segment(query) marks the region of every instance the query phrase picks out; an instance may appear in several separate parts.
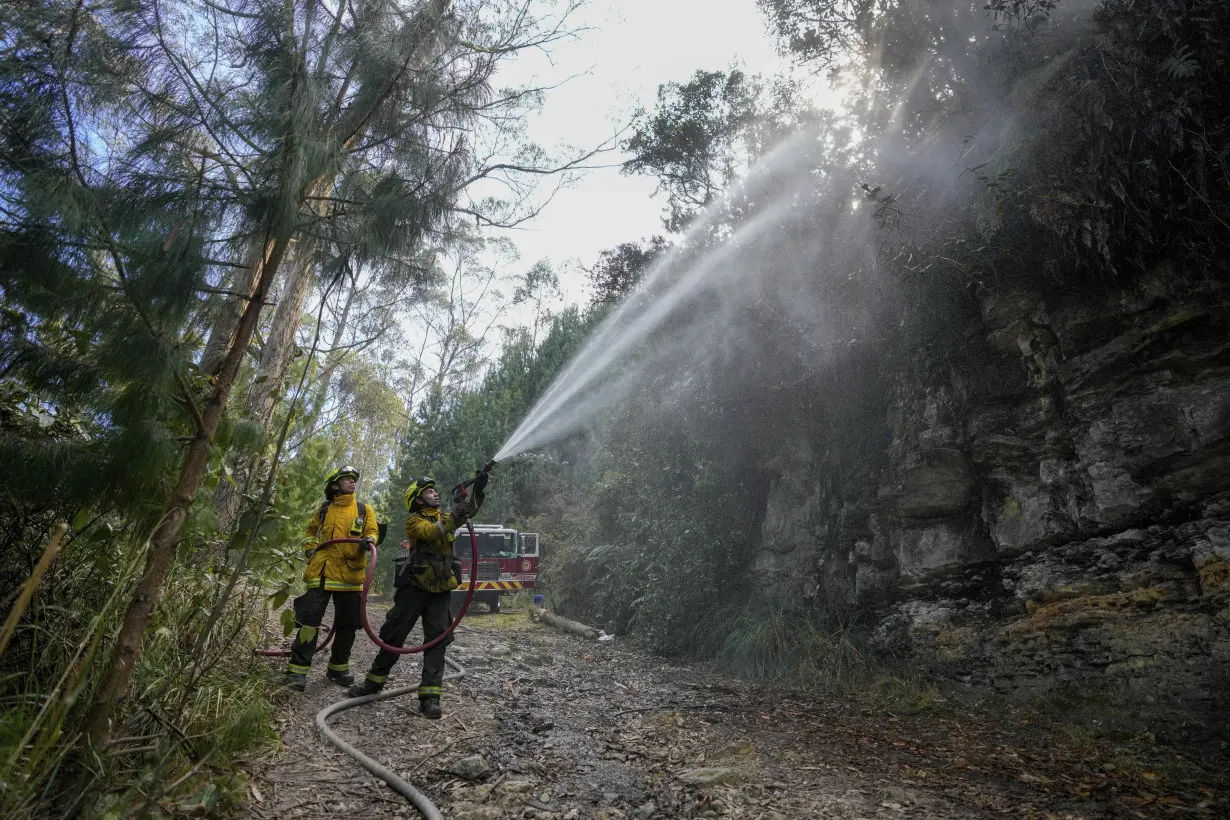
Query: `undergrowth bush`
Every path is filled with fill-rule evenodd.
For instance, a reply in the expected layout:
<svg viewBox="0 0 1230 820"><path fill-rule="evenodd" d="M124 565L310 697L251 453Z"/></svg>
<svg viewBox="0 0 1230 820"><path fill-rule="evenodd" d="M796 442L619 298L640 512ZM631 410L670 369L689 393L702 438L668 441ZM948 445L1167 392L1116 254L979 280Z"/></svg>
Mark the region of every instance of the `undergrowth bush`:
<svg viewBox="0 0 1230 820"><path fill-rule="evenodd" d="M260 594L240 595L223 610L210 639L197 646L219 590L219 579L190 561L176 564L135 668L131 694L106 745L86 746L83 734L86 708L105 675L113 638L123 617L126 596L142 570L145 545L125 532L104 527L67 545L42 580L16 636L0 660L0 816L76 816L88 818L156 817L223 812L242 794L243 780L233 772L235 760L272 741L269 668L252 657L256 617L265 604ZM83 560L82 556L110 555L109 561Z"/></svg>

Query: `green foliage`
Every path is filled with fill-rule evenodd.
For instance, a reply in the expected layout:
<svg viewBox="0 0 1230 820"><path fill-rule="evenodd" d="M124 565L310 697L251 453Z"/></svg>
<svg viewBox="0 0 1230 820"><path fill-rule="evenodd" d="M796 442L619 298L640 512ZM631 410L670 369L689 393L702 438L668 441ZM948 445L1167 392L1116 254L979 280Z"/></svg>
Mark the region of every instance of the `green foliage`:
<svg viewBox="0 0 1230 820"><path fill-rule="evenodd" d="M877 4L874 0L758 0L760 5L785 49L802 62L826 69L847 58L850 53L858 53L865 42L860 42L860 34L864 37L874 18Z"/></svg>
<svg viewBox="0 0 1230 820"><path fill-rule="evenodd" d="M841 69L861 129L881 146L864 178L892 181L889 190L873 189L878 214L895 235L884 240L893 260L906 260L908 273L956 274L955 287L967 286L976 276L1094 287L1107 276L1127 277L1178 260L1194 277L1224 277L1230 231L1230 116L1224 98L1229 7L1216 0L1101 0L1090 16L1055 0L1003 0L986 4L953 4L946 15L909 3L876 4L862 0L761 0L785 49L807 67ZM967 170L955 188L932 169Z"/></svg>
<svg viewBox="0 0 1230 820"><path fill-rule="evenodd" d="M136 117L151 130L119 137L135 112L132 88L160 83L125 39L115 8L108 4L87 10L77 3L6 4L0 15L0 375L0 452L12 477L0 494L0 515L7 522L0 535L0 597L10 600L45 547L47 531L58 518L74 523L65 547L40 587L3 660L4 748L0 750L0 801L6 810L24 811L52 797L57 775L79 742L83 712L108 668L111 642L143 563L145 542L171 492L185 441L194 435L207 380L195 364L199 340L194 318L217 270L209 263L205 240L230 217L203 189L191 151L171 137L184 123L172 101L152 95ZM105 768L126 757L119 770L131 772L135 758L118 748L95 758Z"/></svg>
<svg viewBox="0 0 1230 820"><path fill-rule="evenodd" d="M597 309L610 308L632 293L653 262L663 256L669 249L669 243L663 237L655 236L645 242L626 242L612 249L602 251L596 264L588 271L592 292L591 304Z"/></svg>
<svg viewBox="0 0 1230 820"><path fill-rule="evenodd" d="M138 663L134 678L134 689L148 709L162 715L176 715L176 724L193 742L183 751L192 759L212 752L223 760L251 749L251 743L269 743L275 738L270 724L271 710L266 694L272 682L269 665L251 654L250 648L262 640L257 628L264 609L263 595L247 594L228 607L204 658L193 656L194 643L184 638L196 636L218 592L219 579L194 567L180 565L171 576L168 596L153 624L153 637ZM157 719L148 712L132 716L129 726L135 734L158 731Z"/></svg>
<svg viewBox="0 0 1230 820"><path fill-rule="evenodd" d="M278 484L276 506L281 522L273 539L278 544L295 546L294 564L301 562L298 546L303 537L307 523L325 500L323 485L324 477L339 464L345 461L345 454L339 454L335 448L339 441L331 437L319 436L304 444L282 469Z"/></svg>
<svg viewBox="0 0 1230 820"><path fill-rule="evenodd" d="M1093 16L1098 36L1078 45L1073 56L1038 93L1037 104L1047 118L1028 143L1019 180L1033 221L1056 240L1063 255L1103 274L1126 274L1144 271L1162 260L1178 260L1207 276L1224 278L1230 245L1230 108L1222 91L1230 77L1230 7L1215 0L1104 0Z"/></svg>
<svg viewBox="0 0 1230 820"><path fill-rule="evenodd" d="M94 753L84 765L74 754L82 729L83 711L106 672L106 650L123 615L124 594L139 575L144 550L133 536L102 525L88 529L67 545L33 599L30 617L0 661L0 810L7 816L24 816L51 802L89 817L133 816L149 810L155 799L168 804L194 800L206 791L213 806L224 806L242 796L243 782L225 774L234 758L273 740L267 672L249 653L255 636L254 600L227 607L215 640L201 655L193 654L194 639L218 591L218 579L189 562L177 566L134 673L134 699L142 706L129 712L115 734L117 742ZM59 793L56 774L77 765L72 792ZM97 561L99 554L111 557L108 563Z"/></svg>
<svg viewBox="0 0 1230 820"><path fill-rule="evenodd" d="M697 614L713 612L724 602L748 592L751 579L736 569L747 565L753 549L767 484L754 461L747 460L752 439L730 435L740 422L714 407L691 407L691 397L663 396L648 388L617 405L607 424L594 431L603 446L568 477L575 493L583 491L588 501L569 510L582 519L565 522L564 538L552 527L544 527L544 577L559 610L589 619L620 634L634 634L652 650L668 654L686 652L697 645Z"/></svg>
<svg viewBox="0 0 1230 820"><path fill-rule="evenodd" d="M811 113L799 100L800 90L796 84L783 79L769 80L734 69L727 72L697 71L686 84L670 83L659 86L657 104L652 112L640 111L633 123L633 133L622 147L634 156L623 165L623 172L653 175L659 179L659 191L666 193L668 212L663 222L668 231L680 231L700 211L715 203L716 196L761 157L811 119Z"/></svg>
<svg viewBox="0 0 1230 820"><path fill-rule="evenodd" d="M508 337L500 358L484 378L478 390L460 394L453 404L423 405L403 437L401 462L396 469L392 492L401 508L400 491L416 476L427 474L436 478L446 492L454 483L472 475L475 469L496 453L536 398L571 357L597 317L583 314L573 307L554 317L542 342L535 348L527 334L517 333ZM488 515L499 517L517 514L502 494L498 480L489 491Z"/></svg>

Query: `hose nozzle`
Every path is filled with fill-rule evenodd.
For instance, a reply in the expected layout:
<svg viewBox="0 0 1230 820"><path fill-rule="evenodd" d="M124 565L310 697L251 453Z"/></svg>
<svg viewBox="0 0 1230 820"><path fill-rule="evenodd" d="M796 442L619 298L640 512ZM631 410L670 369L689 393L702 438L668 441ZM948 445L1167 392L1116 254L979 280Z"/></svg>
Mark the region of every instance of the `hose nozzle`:
<svg viewBox="0 0 1230 820"><path fill-rule="evenodd" d="M473 486L476 493L480 495L484 492L489 479L489 474L496 464L495 460L491 459L486 462L483 467L476 471L473 481Z"/></svg>
<svg viewBox="0 0 1230 820"><path fill-rule="evenodd" d="M495 459L491 459L475 472L474 477L466 480L454 487L453 494L454 502L466 499L472 490L481 501L482 496L489 479L489 474L496 465Z"/></svg>

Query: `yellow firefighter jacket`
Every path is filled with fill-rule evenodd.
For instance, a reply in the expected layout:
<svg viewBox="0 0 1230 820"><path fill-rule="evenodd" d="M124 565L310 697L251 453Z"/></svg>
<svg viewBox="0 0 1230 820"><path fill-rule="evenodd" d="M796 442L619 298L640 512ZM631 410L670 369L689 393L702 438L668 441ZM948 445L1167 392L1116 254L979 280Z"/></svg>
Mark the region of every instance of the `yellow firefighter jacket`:
<svg viewBox="0 0 1230 820"><path fill-rule="evenodd" d="M438 508L423 507L406 518L405 530L410 552L408 564L408 582L430 592L449 592L460 585L460 563L454 560L452 548L459 525L450 514L440 512Z"/></svg>
<svg viewBox="0 0 1230 820"><path fill-rule="evenodd" d="M302 545L305 553L315 550L310 556L303 578L310 588L317 587L334 591L358 591L363 588L368 551L359 543L338 543L319 548L319 544L338 538L357 538L368 537L375 541L379 531L375 512L371 505L363 504L364 510L360 512L354 494L335 494L324 513L324 521L320 520L319 510L308 523Z"/></svg>

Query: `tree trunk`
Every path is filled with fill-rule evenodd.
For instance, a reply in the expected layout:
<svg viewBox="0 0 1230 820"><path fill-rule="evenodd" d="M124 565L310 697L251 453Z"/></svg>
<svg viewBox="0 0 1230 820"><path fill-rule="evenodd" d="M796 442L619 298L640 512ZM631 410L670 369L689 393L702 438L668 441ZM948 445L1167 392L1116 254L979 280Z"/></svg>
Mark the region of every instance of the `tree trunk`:
<svg viewBox="0 0 1230 820"><path fill-rule="evenodd" d="M592 640L598 638L600 630L551 613L544 609L534 608L533 613L534 619L567 632Z"/></svg>
<svg viewBox="0 0 1230 820"><path fill-rule="evenodd" d="M226 279L227 286L234 295L227 296L216 309L209 337L202 354L201 367L204 372L215 376L233 342L238 324L257 284L257 275L261 269L259 263L259 249L252 251L250 258L243 268L234 271L232 275Z"/></svg>
<svg viewBox="0 0 1230 820"><path fill-rule="evenodd" d="M315 433L321 411L328 396L332 375L344 357L345 353L334 353L326 358L325 366L317 376L315 393L310 407L304 418L306 426L303 438L308 439ZM336 327L330 347L330 351L336 351L343 341L346 323L358 289L357 281L353 280L340 318Z"/></svg>
<svg viewBox="0 0 1230 820"><path fill-rule="evenodd" d="M212 440L224 412L247 346L255 328L271 282L276 275L289 241L286 237L271 242L268 254L254 278L256 286L241 315L230 347L220 365L213 390L201 411L201 425L188 448L183 467L173 495L151 538L144 572L137 585L117 638L113 664L105 681L96 694L87 721L87 733L95 744L103 743L111 733L110 709L126 700L136 659L139 655L143 635L161 595L187 513L201 485L211 450Z"/></svg>
<svg viewBox="0 0 1230 820"><path fill-rule="evenodd" d="M311 261L314 249L300 242L288 267L285 286L262 350L255 377L246 397L245 414L247 418L258 423L267 431L271 423L277 398L283 391L286 373L291 362L295 336L303 316L303 307L312 279Z"/></svg>
<svg viewBox="0 0 1230 820"><path fill-rule="evenodd" d="M299 242L288 261L286 281L245 400L244 417L261 425L262 438L270 428L277 396L281 394L286 372L290 362L295 332L299 327L305 298L311 281L311 246ZM213 499L221 530L230 532L243 509L243 488L260 485L259 467L264 458L258 454L256 460L243 455L235 460L232 473L235 482L220 481Z"/></svg>

